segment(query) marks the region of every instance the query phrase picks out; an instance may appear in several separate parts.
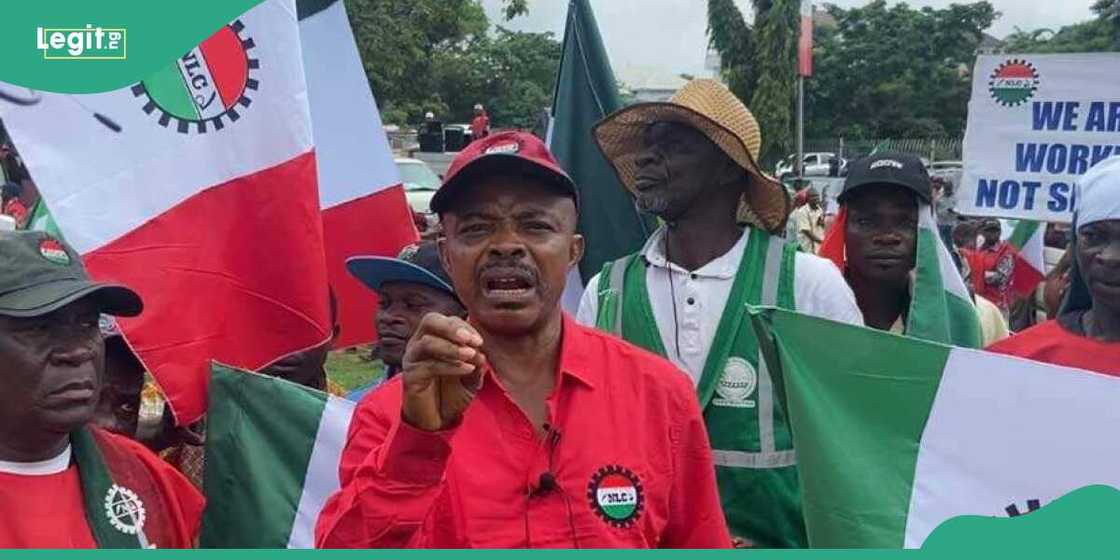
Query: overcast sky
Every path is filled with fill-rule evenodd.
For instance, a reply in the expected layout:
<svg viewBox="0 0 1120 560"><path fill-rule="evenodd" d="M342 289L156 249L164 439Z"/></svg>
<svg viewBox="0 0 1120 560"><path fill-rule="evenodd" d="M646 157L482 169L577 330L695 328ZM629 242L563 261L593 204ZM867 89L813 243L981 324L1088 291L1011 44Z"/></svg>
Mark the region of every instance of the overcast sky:
<svg viewBox="0 0 1120 560"><path fill-rule="evenodd" d="M706 0L590 0L616 72L623 66L656 66L672 73L698 73L703 69L706 46ZM989 0L1002 15L988 32L1000 39L1019 27L1026 30L1045 27L1054 28L1090 19L1093 0ZM501 0L481 0L492 21L509 28L525 31L552 31L562 36L568 0L529 0L529 14L506 23L500 13ZM955 0L911 0L909 5L945 8ZM863 5L867 0L832 0L837 6L848 7ZM749 0L735 0L741 9L748 13ZM968 0L956 0L959 4Z"/></svg>

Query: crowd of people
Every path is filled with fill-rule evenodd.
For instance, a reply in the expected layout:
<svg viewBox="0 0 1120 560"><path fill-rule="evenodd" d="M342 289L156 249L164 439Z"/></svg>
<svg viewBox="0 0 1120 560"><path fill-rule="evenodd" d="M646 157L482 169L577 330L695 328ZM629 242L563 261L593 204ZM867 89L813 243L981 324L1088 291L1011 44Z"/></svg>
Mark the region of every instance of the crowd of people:
<svg viewBox="0 0 1120 560"><path fill-rule="evenodd" d="M658 217L660 225L641 250L608 263L587 285L574 316L559 305L565 282L585 251L577 228L582 192L538 138L525 132L502 131L480 136L456 156L430 206L440 217L439 239L408 247L396 258L354 257L346 263L351 274L378 295L378 354L387 366L385 377L348 395L358 403L339 467L340 490L329 499L314 530L319 547L490 547L644 548L807 547L792 427L748 316L750 306L776 306L832 320L960 346L977 347L1120 377L1120 158L1105 159L1082 177L1068 251L1041 289L1015 287L1016 249L1002 240L999 220L961 220L948 236L939 235L935 212L944 184L931 179L920 158L900 153L877 153L850 163L834 215L826 220L819 192L809 192L797 210L787 189L758 166L763 133L749 109L718 81L692 80L668 102L634 104L600 121L590 134L639 208ZM95 282L59 233L29 227L41 202L26 169L11 152L4 154L4 210L23 231L0 232L0 361L6 364L0 403L0 548L193 546L205 500L199 488L202 426L176 426L169 414L147 421L139 417L145 369L116 329L112 317L142 314L143 302L129 287ZM329 343L279 360L263 372L337 394L324 370ZM1011 336L1007 320L1026 302L1045 321ZM968 289L963 307L947 301L939 289L952 284ZM934 329L924 314L932 310L949 318ZM327 292L332 316L345 304Z"/></svg>

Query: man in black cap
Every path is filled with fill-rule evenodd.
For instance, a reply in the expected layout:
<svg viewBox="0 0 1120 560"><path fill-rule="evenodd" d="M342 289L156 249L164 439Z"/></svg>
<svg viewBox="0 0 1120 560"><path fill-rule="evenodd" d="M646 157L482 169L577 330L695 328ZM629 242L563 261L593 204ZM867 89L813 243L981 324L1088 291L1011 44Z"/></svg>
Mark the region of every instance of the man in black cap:
<svg viewBox="0 0 1120 560"><path fill-rule="evenodd" d="M0 363L4 364L0 397L0 548L185 548L193 545L204 500L185 478L135 441L86 426L95 413L104 377L104 344L98 325L99 314L134 316L142 311L140 296L124 286L91 282L77 253L57 239L43 232L0 232Z"/></svg>
<svg viewBox="0 0 1120 560"><path fill-rule="evenodd" d="M916 156L897 153L882 153L853 162L838 199L840 211L822 246L820 254L836 263L851 286L867 326L925 339L977 348L981 343L979 322L966 286L935 228L931 182L925 167Z"/></svg>
<svg viewBox="0 0 1120 560"><path fill-rule="evenodd" d="M378 338L378 355L387 367L384 378L349 394L348 398L358 402L368 392L394 376L400 371L406 345L425 315L432 312L448 316L466 317L466 310L458 299L440 260L436 243L430 240L403 248L398 258L374 257L351 257L347 262L349 273L379 295L379 308L374 319Z"/></svg>
<svg viewBox="0 0 1120 560"><path fill-rule="evenodd" d="M576 232L578 202L575 186L539 139L526 133L504 131L472 143L453 161L444 184L431 202L445 228L438 249L470 320L430 312L407 344L401 374L364 399L355 412L345 456L361 454L360 465L324 507L315 533L318 547L525 548L562 547L580 548L727 547L731 541L719 502L711 453L691 381L670 363L607 334L577 324L558 306L566 277L583 255L583 240Z"/></svg>

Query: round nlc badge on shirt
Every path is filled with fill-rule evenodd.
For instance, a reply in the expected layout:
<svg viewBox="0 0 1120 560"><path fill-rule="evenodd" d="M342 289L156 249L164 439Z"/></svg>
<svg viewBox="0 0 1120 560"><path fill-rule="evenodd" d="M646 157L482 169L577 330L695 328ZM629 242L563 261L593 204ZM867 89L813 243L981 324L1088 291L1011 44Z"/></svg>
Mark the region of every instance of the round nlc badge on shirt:
<svg viewBox="0 0 1120 560"><path fill-rule="evenodd" d="M610 525L621 528L631 526L640 515L643 507L643 491L640 479L630 469L617 465L609 465L601 468L593 474L588 486L588 497L592 510L601 518Z"/></svg>

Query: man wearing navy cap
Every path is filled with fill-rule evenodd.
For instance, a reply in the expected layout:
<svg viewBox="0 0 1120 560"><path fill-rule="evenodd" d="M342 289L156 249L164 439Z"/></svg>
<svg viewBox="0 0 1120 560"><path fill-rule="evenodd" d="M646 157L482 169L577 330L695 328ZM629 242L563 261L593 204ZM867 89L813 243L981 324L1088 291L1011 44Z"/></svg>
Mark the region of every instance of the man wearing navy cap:
<svg viewBox="0 0 1120 560"><path fill-rule="evenodd" d="M380 357L387 367L384 379L347 395L351 400L358 401L369 391L398 373L401 369L405 346L426 314L432 312L450 316L465 317L466 311L456 296L450 280L440 261L436 242L426 241L403 249L397 258L369 256L353 257L346 262L350 274L379 295L379 307L375 317Z"/></svg>
<svg viewBox="0 0 1120 560"><path fill-rule="evenodd" d="M363 400L357 409L345 456L360 455L360 464L323 508L315 534L320 547L504 548L701 548L730 546L730 538L719 501L710 449L691 381L671 363L610 335L579 325L558 306L568 272L583 256L583 240L576 232L578 203L575 186L539 139L526 133L502 132L470 144L453 162L431 205L442 217L444 236L438 241L441 259L470 319L428 313L406 347L401 374Z"/></svg>

